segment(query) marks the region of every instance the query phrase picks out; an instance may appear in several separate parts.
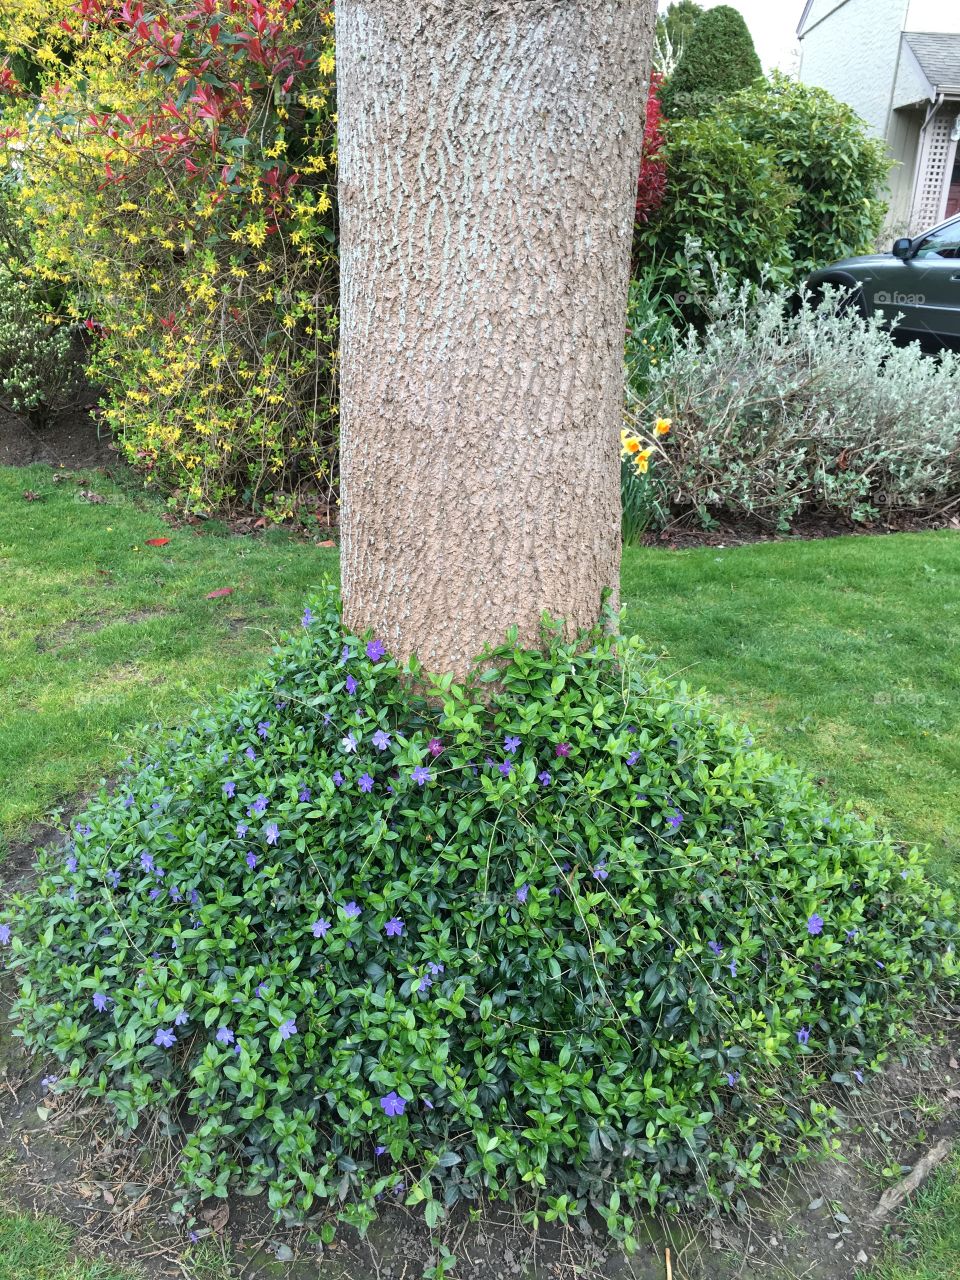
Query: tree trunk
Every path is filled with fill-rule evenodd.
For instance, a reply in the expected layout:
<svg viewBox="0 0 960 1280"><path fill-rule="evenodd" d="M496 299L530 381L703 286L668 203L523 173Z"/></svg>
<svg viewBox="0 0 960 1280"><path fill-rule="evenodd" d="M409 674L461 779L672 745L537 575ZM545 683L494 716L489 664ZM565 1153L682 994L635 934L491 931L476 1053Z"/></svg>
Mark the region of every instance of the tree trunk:
<svg viewBox="0 0 960 1280"><path fill-rule="evenodd" d="M337 0L342 311L342 585L346 625L361 633L369 628L400 658L415 652L428 670L462 674L486 643L501 643L508 625L517 624L523 641L535 641L542 611L564 620L571 633L598 620L602 589L618 590L620 555L619 440L626 294L655 0Z"/></svg>

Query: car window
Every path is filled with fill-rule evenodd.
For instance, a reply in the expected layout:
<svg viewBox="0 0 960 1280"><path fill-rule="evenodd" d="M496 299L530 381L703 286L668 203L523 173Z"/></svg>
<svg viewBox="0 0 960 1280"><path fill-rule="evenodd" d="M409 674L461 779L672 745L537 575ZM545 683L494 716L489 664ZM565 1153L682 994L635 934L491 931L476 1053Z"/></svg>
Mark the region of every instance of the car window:
<svg viewBox="0 0 960 1280"><path fill-rule="evenodd" d="M945 259L960 259L960 219L941 228L924 238L915 256L919 258L926 258L937 257Z"/></svg>

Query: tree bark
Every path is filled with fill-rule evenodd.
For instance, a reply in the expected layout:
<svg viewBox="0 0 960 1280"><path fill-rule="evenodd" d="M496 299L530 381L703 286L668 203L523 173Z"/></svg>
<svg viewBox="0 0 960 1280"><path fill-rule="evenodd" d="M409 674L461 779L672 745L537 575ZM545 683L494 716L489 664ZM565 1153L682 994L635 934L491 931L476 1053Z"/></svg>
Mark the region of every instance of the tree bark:
<svg viewBox="0 0 960 1280"><path fill-rule="evenodd" d="M462 675L486 643L500 643L512 623L527 642L536 640L542 611L564 620L569 633L597 622L603 588L618 589L620 557L619 436L623 391L623 341L633 219L655 6L654 0L337 0L342 322L341 410L342 586L346 625L360 633L369 628L400 658L415 652L428 670Z"/></svg>

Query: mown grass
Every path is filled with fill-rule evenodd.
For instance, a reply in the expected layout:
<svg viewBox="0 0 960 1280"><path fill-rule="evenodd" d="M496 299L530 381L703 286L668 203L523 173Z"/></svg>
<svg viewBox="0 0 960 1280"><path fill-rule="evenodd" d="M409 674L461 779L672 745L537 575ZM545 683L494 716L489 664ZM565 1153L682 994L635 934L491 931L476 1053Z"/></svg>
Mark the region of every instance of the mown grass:
<svg viewBox="0 0 960 1280"><path fill-rule="evenodd" d="M735 714L752 722L767 743L816 772L829 791L883 817L897 837L928 848L932 875L948 879L960 868L960 533L934 533L676 552L632 548L625 552L622 587L627 625L693 686L704 685ZM0 829L13 838L59 803L69 804L125 756L124 733L144 721L172 722L257 668L278 632L296 624L305 598L337 574L336 555L279 532L243 540L216 524L173 531L162 522L161 507L96 477L54 484L50 468L0 469L0 685L6 693L0 713ZM960 1279L960 1167L934 1181L913 1209L906 1243L885 1258L876 1280ZM0 1280L113 1280L119 1273L102 1264L72 1260L69 1235L56 1222L0 1213ZM92 486L107 501L93 505L78 495ZM209 591L231 586L228 597L208 600ZM171 540L161 549L145 545L158 535ZM42 501L26 502L23 490L37 491Z"/></svg>

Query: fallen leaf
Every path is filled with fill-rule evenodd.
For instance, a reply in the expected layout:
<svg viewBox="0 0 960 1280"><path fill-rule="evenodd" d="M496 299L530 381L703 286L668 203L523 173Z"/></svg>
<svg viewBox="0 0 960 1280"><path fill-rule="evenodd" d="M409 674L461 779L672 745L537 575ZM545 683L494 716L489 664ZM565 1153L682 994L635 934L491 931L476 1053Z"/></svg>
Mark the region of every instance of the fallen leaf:
<svg viewBox="0 0 960 1280"><path fill-rule="evenodd" d="M293 1250L287 1245L283 1243L278 1243L275 1248L274 1255L278 1262L289 1262L293 1260L295 1256Z"/></svg>
<svg viewBox="0 0 960 1280"><path fill-rule="evenodd" d="M25 501L32 502L42 501L42 495L35 491L29 490L25 490L22 496Z"/></svg>
<svg viewBox="0 0 960 1280"><path fill-rule="evenodd" d="M213 1230L218 1232L223 1230L229 1220L230 1214L229 1206L225 1201L211 1206L201 1211L201 1217Z"/></svg>
<svg viewBox="0 0 960 1280"><path fill-rule="evenodd" d="M102 504L106 502L105 497L91 490L81 490L79 496L91 504Z"/></svg>
<svg viewBox="0 0 960 1280"><path fill-rule="evenodd" d="M225 597L231 595L233 592L233 588L220 588L207 594L207 599L215 599Z"/></svg>
<svg viewBox="0 0 960 1280"><path fill-rule="evenodd" d="M325 541L320 541L317 545L321 548L332 548L336 545L334 540L323 540Z"/></svg>
<svg viewBox="0 0 960 1280"><path fill-rule="evenodd" d="M146 546L162 547L167 545L170 543L170 539L165 537L159 537L146 540Z"/></svg>

